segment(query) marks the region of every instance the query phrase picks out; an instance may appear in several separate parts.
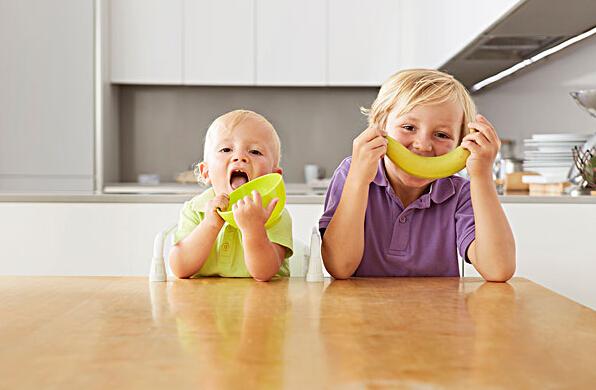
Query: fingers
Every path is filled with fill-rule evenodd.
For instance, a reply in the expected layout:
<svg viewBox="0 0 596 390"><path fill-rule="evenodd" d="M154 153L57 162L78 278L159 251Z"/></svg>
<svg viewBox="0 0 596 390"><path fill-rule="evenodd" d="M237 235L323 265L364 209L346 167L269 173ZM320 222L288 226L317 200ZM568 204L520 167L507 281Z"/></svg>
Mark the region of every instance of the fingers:
<svg viewBox="0 0 596 390"><path fill-rule="evenodd" d="M229 198L228 194L222 193L214 198L211 203L213 208L214 209L225 210L228 208L229 202Z"/></svg>
<svg viewBox="0 0 596 390"><path fill-rule="evenodd" d="M493 125L482 115L478 114L475 121L469 123L468 126L472 129L477 130L478 132L483 134L490 143L500 146L500 140Z"/></svg>
<svg viewBox="0 0 596 390"><path fill-rule="evenodd" d="M472 153L476 154L480 153L481 147L481 146L476 143L472 140L463 140L461 144L461 146L465 149L469 150Z"/></svg>
<svg viewBox="0 0 596 390"><path fill-rule="evenodd" d="M279 201L279 198L274 198L268 205L266 209L267 220L270 217Z"/></svg>
<svg viewBox="0 0 596 390"><path fill-rule="evenodd" d="M252 200L253 200L255 204L260 205L261 203L261 196L259 192L255 190L253 190L252 193Z"/></svg>
<svg viewBox="0 0 596 390"><path fill-rule="evenodd" d="M375 127L369 127L361 133L356 139L361 141L364 142L368 142L378 137L384 137L387 135L385 131L381 129L379 129Z"/></svg>

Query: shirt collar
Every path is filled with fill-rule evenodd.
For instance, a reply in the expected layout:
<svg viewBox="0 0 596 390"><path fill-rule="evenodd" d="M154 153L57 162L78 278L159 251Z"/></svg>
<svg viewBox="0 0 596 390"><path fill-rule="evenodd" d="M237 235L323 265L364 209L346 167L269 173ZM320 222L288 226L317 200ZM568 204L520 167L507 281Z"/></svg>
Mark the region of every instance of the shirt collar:
<svg viewBox="0 0 596 390"><path fill-rule="evenodd" d="M430 200L437 204L442 203L455 194L455 186L451 177L438 179L431 183L430 191L422 195L419 199L423 207L430 207ZM373 179L373 183L381 187L388 187L390 184L386 174L383 159L380 158L377 171L375 178Z"/></svg>

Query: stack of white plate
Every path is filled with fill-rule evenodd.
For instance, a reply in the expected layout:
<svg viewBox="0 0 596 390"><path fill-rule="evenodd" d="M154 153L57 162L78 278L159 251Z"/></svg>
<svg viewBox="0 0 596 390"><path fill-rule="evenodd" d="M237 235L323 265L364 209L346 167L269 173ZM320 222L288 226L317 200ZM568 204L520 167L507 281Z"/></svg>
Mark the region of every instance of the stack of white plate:
<svg viewBox="0 0 596 390"><path fill-rule="evenodd" d="M572 150L574 146L582 146L592 134L586 134L566 133L564 134L534 134L531 139L524 139L524 171L530 171L538 173L541 176L524 176L523 181L527 183L531 182L550 183L567 181L567 176L569 171L573 164L573 159Z"/></svg>

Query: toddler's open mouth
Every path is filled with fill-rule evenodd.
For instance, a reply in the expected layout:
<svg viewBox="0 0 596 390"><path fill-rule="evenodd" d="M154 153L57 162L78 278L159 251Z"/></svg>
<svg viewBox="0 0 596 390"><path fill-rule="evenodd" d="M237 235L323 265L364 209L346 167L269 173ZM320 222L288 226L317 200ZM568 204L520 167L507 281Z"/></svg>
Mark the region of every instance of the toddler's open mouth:
<svg viewBox="0 0 596 390"><path fill-rule="evenodd" d="M241 170L235 170L231 172L230 179L230 185L233 190L234 190L249 181L250 179L247 173Z"/></svg>

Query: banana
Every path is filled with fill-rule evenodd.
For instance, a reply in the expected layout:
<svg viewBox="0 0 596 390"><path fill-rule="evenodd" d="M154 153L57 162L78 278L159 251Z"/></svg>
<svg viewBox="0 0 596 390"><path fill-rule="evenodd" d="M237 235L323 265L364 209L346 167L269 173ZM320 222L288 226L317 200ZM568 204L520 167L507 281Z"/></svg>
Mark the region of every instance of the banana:
<svg viewBox="0 0 596 390"><path fill-rule="evenodd" d="M446 154L434 157L426 157L414 154L400 143L387 135L388 144L386 153L390 160L406 172L411 175L427 179L434 179L447 177L456 173L465 167L467 158L470 154L469 151L459 146L450 152Z"/></svg>

